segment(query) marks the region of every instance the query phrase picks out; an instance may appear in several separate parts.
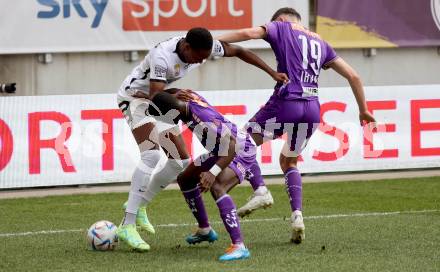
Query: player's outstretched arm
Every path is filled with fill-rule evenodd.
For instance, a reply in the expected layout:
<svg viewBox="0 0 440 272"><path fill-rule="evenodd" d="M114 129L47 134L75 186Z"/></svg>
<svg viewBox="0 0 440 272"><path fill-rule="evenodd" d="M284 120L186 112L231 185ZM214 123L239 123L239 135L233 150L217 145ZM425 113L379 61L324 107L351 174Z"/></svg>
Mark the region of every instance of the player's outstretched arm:
<svg viewBox="0 0 440 272"><path fill-rule="evenodd" d="M343 59L339 57L327 66L335 70L339 74L345 78L346 78L350 85L357 102L359 109L359 117L361 124L366 123L372 123L376 122L372 114L368 110L365 98L364 89L360 78L356 71L347 63Z"/></svg>
<svg viewBox="0 0 440 272"><path fill-rule="evenodd" d="M290 81L287 75L283 73L279 73L273 69L260 58L251 51L240 46L234 45L227 43L222 43L225 51L225 57L237 57L244 61L257 67L264 71L272 77L275 81L284 83Z"/></svg>
<svg viewBox="0 0 440 272"><path fill-rule="evenodd" d="M235 157L236 153L236 138L231 135L229 139L228 151L226 156L222 156L218 159L216 163L209 171L200 173L200 177L201 191L204 192L208 192L215 181L216 177L223 170L232 162Z"/></svg>
<svg viewBox="0 0 440 272"><path fill-rule="evenodd" d="M250 40L253 39L264 39L266 36L266 31L264 27L253 27L255 28L250 28L242 29L232 32L226 33L215 38L216 39L225 42L232 43Z"/></svg>
<svg viewBox="0 0 440 272"><path fill-rule="evenodd" d="M163 91L166 87L166 83L162 81L152 80L150 82L150 86L149 99L151 100L154 96L156 94L159 92Z"/></svg>

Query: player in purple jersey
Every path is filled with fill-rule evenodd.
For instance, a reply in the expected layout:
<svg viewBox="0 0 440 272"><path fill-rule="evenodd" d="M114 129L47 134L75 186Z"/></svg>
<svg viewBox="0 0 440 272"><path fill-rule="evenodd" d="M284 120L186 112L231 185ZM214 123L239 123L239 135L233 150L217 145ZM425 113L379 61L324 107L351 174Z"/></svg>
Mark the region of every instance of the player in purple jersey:
<svg viewBox="0 0 440 272"><path fill-rule="evenodd" d="M230 236L232 244L220 258L221 261L235 260L248 258L250 254L248 250L244 245L241 233L239 220L236 214L236 207L232 199L227 193L240 182L253 176L254 179L262 179L256 157L256 147L252 142L250 135L242 131L237 130L237 126L226 119L219 113L202 97L194 93L194 99L188 102L179 101L176 97L179 89L170 89L156 95L152 100L153 104L149 109L149 113L161 121L171 123L181 119L198 138L208 153L200 156L194 161L178 176L177 181L190 208L198 223L199 229L194 234L187 236L186 241L191 244L199 243L204 241L213 242L217 239L217 234L210 226L202 198L200 193L210 191L219 209L224 225Z"/></svg>
<svg viewBox="0 0 440 272"><path fill-rule="evenodd" d="M297 11L291 8L281 8L273 16L270 23L264 26L240 30L217 37L220 41L229 42L238 42L253 39L263 39L269 43L275 54L278 64L278 72L286 73L290 80L287 84L278 83L273 94L264 107L259 110L249 122L247 127L257 145L261 145L263 142L277 138L286 133L289 137L280 156L280 165L285 177L286 188L289 196L292 213L291 219L292 225L292 242L299 243L305 238L302 211L302 188L301 175L297 168L297 159L320 122L320 106L318 98L318 79L321 68L326 69L331 68L349 81L359 108L359 118L361 125L365 123L374 123L375 119L367 109L362 82L356 71L341 58L337 56L332 47L317 34L308 30L300 24L301 16ZM262 197L255 192L253 198L243 207L238 210L239 215L245 215L260 207ZM254 188L264 187L264 183L257 183L251 180Z"/></svg>
<svg viewBox="0 0 440 272"><path fill-rule="evenodd" d="M203 63L210 57L230 57L235 56L266 71L274 80L284 81L287 76L276 72L249 50L215 40L207 29L197 27L189 30L186 36L174 37L160 43L156 47L151 49L145 57L130 73L119 88L117 98L119 107L129 126L139 148L140 154L140 161L133 173L128 200L124 206L124 217L117 232L120 241L137 251L146 251L151 248L142 238L136 228L153 233L155 232L153 225L149 222L146 211L147 206L159 192L176 179L177 175L190 163L189 155L178 127L158 122L152 117L145 114L150 100L155 94L165 90L168 85L184 77ZM158 168L162 150L166 153L168 159L162 167Z"/></svg>

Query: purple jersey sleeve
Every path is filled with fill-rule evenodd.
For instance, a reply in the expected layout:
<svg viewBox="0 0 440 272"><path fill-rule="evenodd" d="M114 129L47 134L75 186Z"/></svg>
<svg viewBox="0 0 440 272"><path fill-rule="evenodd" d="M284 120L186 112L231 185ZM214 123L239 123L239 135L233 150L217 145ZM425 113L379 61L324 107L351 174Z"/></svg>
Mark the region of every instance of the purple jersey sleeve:
<svg viewBox="0 0 440 272"><path fill-rule="evenodd" d="M327 42L323 41L324 46L325 44L326 56L324 60L322 68L324 69L328 69L329 68L328 65L332 62L338 58L338 57L335 51Z"/></svg>
<svg viewBox="0 0 440 272"><path fill-rule="evenodd" d="M267 35L265 39L268 43L272 45L276 45L276 41L279 40L279 34L278 27L276 22L271 22L262 27L264 27L266 29L266 33Z"/></svg>

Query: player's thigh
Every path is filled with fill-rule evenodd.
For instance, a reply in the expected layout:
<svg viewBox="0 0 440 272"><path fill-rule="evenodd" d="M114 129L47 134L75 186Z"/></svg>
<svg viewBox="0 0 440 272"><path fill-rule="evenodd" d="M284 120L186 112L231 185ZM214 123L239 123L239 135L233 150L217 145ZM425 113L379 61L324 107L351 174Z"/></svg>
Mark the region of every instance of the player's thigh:
<svg viewBox="0 0 440 272"><path fill-rule="evenodd" d="M258 146L265 142L276 138L275 134L276 135L281 127L281 125L277 123L278 121L276 120L280 110L280 105L278 102L279 99L274 95L272 95L268 102L249 120L245 127L247 132L251 134L253 139Z"/></svg>
<svg viewBox="0 0 440 272"><path fill-rule="evenodd" d="M301 153L304 150L313 134L319 126L320 118L320 106L318 100L300 100L296 101L286 101L284 107L294 109L295 114L288 114L279 117L283 124L283 132L287 134L287 139L286 143L283 147L280 160L286 162L287 158L293 158L288 161L294 161Z"/></svg>
<svg viewBox="0 0 440 272"><path fill-rule="evenodd" d="M138 145L141 152L149 150L158 150L159 148L158 139L158 135L155 124L154 122L150 122L142 125L133 129L132 133Z"/></svg>
<svg viewBox="0 0 440 272"><path fill-rule="evenodd" d="M233 188L240 183L240 181L236 175L236 173L229 167L227 167L218 175L214 183L211 188L211 193L214 199L216 200L222 196L227 193Z"/></svg>
<svg viewBox="0 0 440 272"><path fill-rule="evenodd" d="M159 142L161 146L164 150L167 156L172 159L178 159L182 160L191 158L190 156L185 143L183 139L182 134L177 126L171 129L160 132Z"/></svg>
<svg viewBox="0 0 440 272"><path fill-rule="evenodd" d="M156 122L154 118L148 115L147 112L149 101L145 99L125 98L118 96L118 105L124 116L141 151L151 150L159 148L158 141L158 134L156 126Z"/></svg>

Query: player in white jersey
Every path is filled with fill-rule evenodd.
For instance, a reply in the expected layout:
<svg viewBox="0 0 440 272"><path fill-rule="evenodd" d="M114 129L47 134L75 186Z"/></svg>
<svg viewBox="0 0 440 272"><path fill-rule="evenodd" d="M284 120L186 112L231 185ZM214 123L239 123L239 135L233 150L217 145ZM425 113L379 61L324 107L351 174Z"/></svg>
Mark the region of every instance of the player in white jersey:
<svg viewBox="0 0 440 272"><path fill-rule="evenodd" d="M250 51L234 45L230 45L213 39L209 31L203 28L192 28L185 37L175 37L160 43L146 55L144 59L124 81L118 93L118 104L130 127L140 150L141 160L132 177L131 186L128 201L125 206L125 216L117 232L119 239L125 242L132 248L139 251L149 250L150 246L142 239L136 229L136 225L154 234L154 229L148 220L145 207L152 200L154 196L172 182L177 176L190 162L189 155L178 127L156 121L147 111L150 100L155 94L164 90L171 83L185 76L188 72L202 64L209 56L226 57L236 56L243 60L260 68L269 74L274 80L282 82L289 80L286 75L275 71ZM160 145L169 158L163 167L154 171L160 159ZM191 93L182 92L182 96L191 99Z"/></svg>

